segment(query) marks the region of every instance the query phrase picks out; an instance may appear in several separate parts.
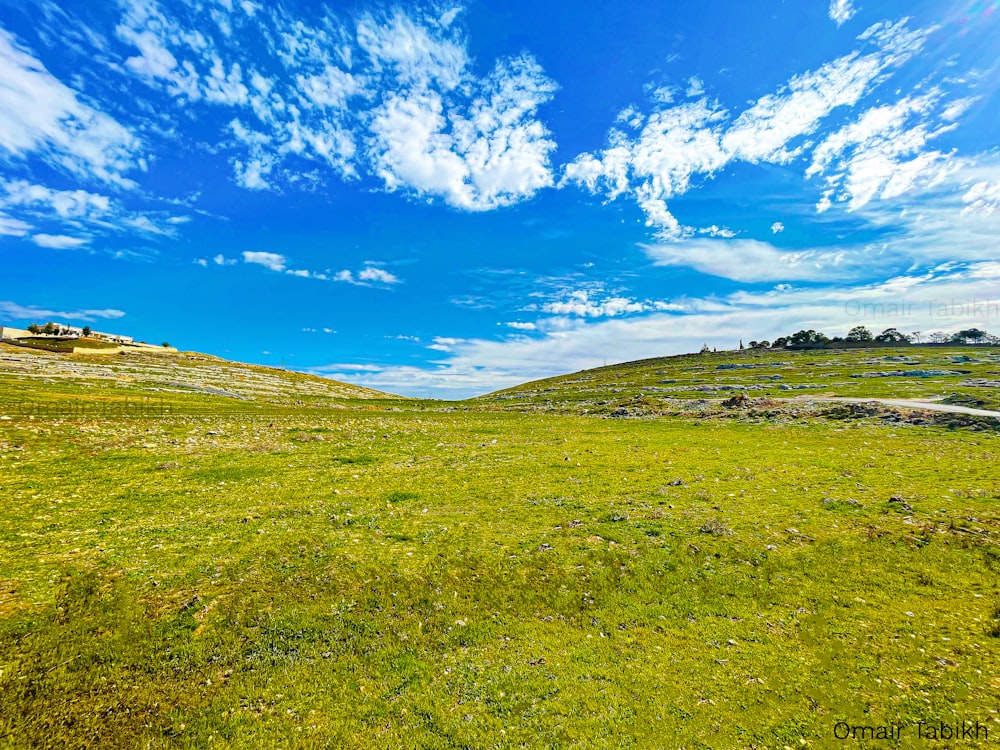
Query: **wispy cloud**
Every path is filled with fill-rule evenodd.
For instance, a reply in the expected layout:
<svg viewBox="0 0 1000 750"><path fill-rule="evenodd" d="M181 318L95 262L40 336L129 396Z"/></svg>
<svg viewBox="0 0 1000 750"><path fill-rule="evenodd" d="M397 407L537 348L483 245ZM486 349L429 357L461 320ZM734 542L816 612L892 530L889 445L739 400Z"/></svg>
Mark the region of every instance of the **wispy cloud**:
<svg viewBox="0 0 1000 750"><path fill-rule="evenodd" d="M108 232L160 237L176 237L178 224L184 223L189 218L171 216L167 211L159 211L148 214L127 210L120 201L103 194L88 191L81 188L70 190L59 190L24 180L0 181L0 209L13 213L23 222L27 220L68 231Z"/></svg>
<svg viewBox="0 0 1000 750"><path fill-rule="evenodd" d="M541 312L557 316L572 316L590 318L613 317L653 311L662 311L676 308L672 303L655 300L640 300L624 296L601 294L604 285L597 284L593 289L578 289L565 292L560 299L543 303L538 308Z"/></svg>
<svg viewBox="0 0 1000 750"><path fill-rule="evenodd" d="M438 337L431 348L441 356L426 367L388 365L354 369L340 365L324 372L330 376L406 395L463 398L524 382L610 363L642 359L654 352L663 355L697 351L704 343L721 348L735 348L740 339L772 339L803 327L821 330L830 335L842 335L859 323L876 330L893 327L905 332L952 331L973 326L995 331L1000 310L996 289L1000 279L1000 262L991 261L946 266L925 272L895 276L885 281L855 286L841 285L795 290L786 286L766 292L738 292L723 298L693 299L684 311L599 319L577 318L571 324L532 337L517 333L499 340Z"/></svg>
<svg viewBox="0 0 1000 750"><path fill-rule="evenodd" d="M52 249L74 249L82 246L88 244L89 239L85 238L81 238L64 235L55 235L40 233L31 236L31 241L40 247Z"/></svg>
<svg viewBox="0 0 1000 750"><path fill-rule="evenodd" d="M368 265L358 271L342 270L333 275L333 280L361 286L382 285L392 285L401 283L400 279L393 274L379 267Z"/></svg>
<svg viewBox="0 0 1000 750"><path fill-rule="evenodd" d="M382 268L374 261L367 262L360 270L345 269L336 272L289 268L289 260L282 254L260 251L243 251L243 263L263 266L271 271L288 275L325 281L343 282L358 286L388 287L402 282L398 277ZM214 263L221 266L230 265L235 262L226 258L220 254L213 259Z"/></svg>
<svg viewBox="0 0 1000 750"><path fill-rule="evenodd" d="M0 235L23 237L33 228L32 225L24 221L10 217L0 212Z"/></svg>
<svg viewBox="0 0 1000 750"><path fill-rule="evenodd" d="M125 187L133 184L127 173L142 167L140 142L131 132L108 115L81 101L76 92L58 80L7 31L0 29L0 79L5 83L0 90L0 150L6 151L9 157L22 159L32 155L42 158L52 166L88 180L95 180Z"/></svg>
<svg viewBox="0 0 1000 750"><path fill-rule="evenodd" d="M553 184L550 156L557 146L537 114L540 107L551 99L556 87L532 56L525 54L497 60L488 76L475 75L465 39L451 23L460 7L435 14L418 10L371 11L351 18L328 13L307 23L279 9L265 11L273 33L264 34L252 58L231 43L227 31L214 36L205 21L218 15L210 5L198 5L183 17L150 0L123 0L123 12L116 36L137 52L126 60L122 70L186 103L231 110L225 133L237 184L250 190L279 190L301 179L302 169L285 166L289 159L305 159L347 181L362 175L378 178L387 190L438 199L465 211L487 210L516 203ZM325 173L318 172L311 184L321 183ZM233 18L234 29L247 19Z"/></svg>
<svg viewBox="0 0 1000 750"><path fill-rule="evenodd" d="M831 0L828 13L831 20L835 22L838 27L841 26L856 15L857 9L851 0Z"/></svg>
<svg viewBox="0 0 1000 750"><path fill-rule="evenodd" d="M963 196L963 200L967 205L963 212L976 214L989 215L1000 213L1000 182L992 183L983 181L975 183Z"/></svg>
<svg viewBox="0 0 1000 750"><path fill-rule="evenodd" d="M896 103L874 107L861 114L856 120L824 138L813 151L811 164L806 171L807 176L824 176L829 187L819 205L820 210L827 210L835 200L847 202L849 210L856 210L876 199L891 199L904 194L919 186L934 186L960 166L950 153L926 148L928 143L955 128L955 123L944 119L944 111L953 105L943 103L943 93L936 88L925 95L904 97Z"/></svg>
<svg viewBox="0 0 1000 750"><path fill-rule="evenodd" d="M52 319L85 321L91 322L97 319L117 319L125 316L125 312L115 309L84 309L56 310L30 305L25 306L11 301L0 301L0 311L6 319L15 320L37 321Z"/></svg>
<svg viewBox="0 0 1000 750"><path fill-rule="evenodd" d="M858 38L865 47L808 72L795 76L774 93L763 96L735 118L717 102L706 97L676 105L662 105L647 117L636 114L627 122L632 133L616 128L609 133L609 146L596 154L581 154L565 168L561 184L577 184L592 192L605 194L610 201L624 195L633 197L646 215L647 224L655 229L662 239L675 240L695 233L693 229L682 225L668 208L667 201L689 191L695 177L712 178L726 165L734 161L787 164L800 156L811 143L802 139L814 133L822 120L837 108L854 106L880 82L919 51L928 31L908 29L904 22L873 25Z"/></svg>

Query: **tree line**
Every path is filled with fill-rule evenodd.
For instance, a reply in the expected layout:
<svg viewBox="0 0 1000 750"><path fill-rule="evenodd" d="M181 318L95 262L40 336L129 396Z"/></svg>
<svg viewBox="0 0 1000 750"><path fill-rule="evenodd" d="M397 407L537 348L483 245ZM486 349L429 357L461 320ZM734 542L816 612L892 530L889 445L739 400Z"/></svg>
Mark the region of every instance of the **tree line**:
<svg viewBox="0 0 1000 750"><path fill-rule="evenodd" d="M71 335L75 333L72 329L61 326L50 321L41 326L33 322L27 326L27 330L33 334L62 335ZM89 336L92 332L90 326L84 326L81 330L83 336Z"/></svg>
<svg viewBox="0 0 1000 750"><path fill-rule="evenodd" d="M1000 345L1000 337L977 328L964 329L952 334L937 332L928 334L925 342L920 331L904 333L895 328L888 328L876 335L865 326L855 326L843 337L829 337L822 333L811 329L799 331L789 336L780 337L772 342L766 341L749 341L749 349L806 349L852 347L860 347L877 344L902 346L926 343L934 344L985 345ZM741 340L740 349L745 348Z"/></svg>

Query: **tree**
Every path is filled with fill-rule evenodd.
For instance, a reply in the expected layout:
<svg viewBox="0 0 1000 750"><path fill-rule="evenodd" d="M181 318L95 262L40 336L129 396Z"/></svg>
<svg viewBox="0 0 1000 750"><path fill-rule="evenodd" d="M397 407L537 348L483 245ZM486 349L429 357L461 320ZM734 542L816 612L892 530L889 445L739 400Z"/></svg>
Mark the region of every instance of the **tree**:
<svg viewBox="0 0 1000 750"><path fill-rule="evenodd" d="M36 323L32 322L32 323L28 325L27 330L33 334L37 334L41 333L42 329Z"/></svg>
<svg viewBox="0 0 1000 750"><path fill-rule="evenodd" d="M788 348L818 348L829 342L829 338L824 334L809 328L809 330L801 330L793 334L788 341Z"/></svg>
<svg viewBox="0 0 1000 750"><path fill-rule="evenodd" d="M739 350L744 350L745 347L744 346L742 339L740 339L739 344Z"/></svg>
<svg viewBox="0 0 1000 750"><path fill-rule="evenodd" d="M921 331L913 331L912 333L911 331L911 336L914 341L919 344L921 340Z"/></svg>
<svg viewBox="0 0 1000 750"><path fill-rule="evenodd" d="M990 335L988 333L977 328L972 328L959 331L951 337L951 343L980 343Z"/></svg>
<svg viewBox="0 0 1000 750"><path fill-rule="evenodd" d="M949 342L949 336L944 333L939 331L935 331L930 334L928 338L930 343L940 344Z"/></svg>
<svg viewBox="0 0 1000 750"><path fill-rule="evenodd" d="M169 342L165 341L163 341L161 345L162 347L166 348L170 346Z"/></svg>
<svg viewBox="0 0 1000 750"><path fill-rule="evenodd" d="M710 349L706 342L702 347L700 351L700 353L706 353L710 352Z"/></svg>
<svg viewBox="0 0 1000 750"><path fill-rule="evenodd" d="M92 334L92 329L88 326L84 326L82 330L82 332L83 336L88 337Z"/></svg>
<svg viewBox="0 0 1000 750"><path fill-rule="evenodd" d="M885 343L909 343L909 338L900 332L895 328L887 328L874 338L876 342Z"/></svg>
<svg viewBox="0 0 1000 750"><path fill-rule="evenodd" d="M770 347L770 344L767 340L759 341L754 340L749 342L749 347L752 349L766 349Z"/></svg>
<svg viewBox="0 0 1000 750"><path fill-rule="evenodd" d="M55 333L56 328L54 323L50 321L46 323L42 330L46 334L51 335Z"/></svg>
<svg viewBox="0 0 1000 750"><path fill-rule="evenodd" d="M869 329L864 326L856 326L849 331L846 337L846 341L853 342L863 342L872 341L874 337Z"/></svg>
<svg viewBox="0 0 1000 750"><path fill-rule="evenodd" d="M771 348L786 348L788 345L788 337L779 337L771 344Z"/></svg>

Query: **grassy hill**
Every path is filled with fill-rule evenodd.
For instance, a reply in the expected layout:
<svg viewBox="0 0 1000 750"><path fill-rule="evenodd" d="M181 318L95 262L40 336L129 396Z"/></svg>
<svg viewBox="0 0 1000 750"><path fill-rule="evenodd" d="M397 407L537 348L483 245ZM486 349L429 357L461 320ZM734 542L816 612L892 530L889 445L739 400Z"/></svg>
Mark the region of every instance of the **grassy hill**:
<svg viewBox="0 0 1000 750"><path fill-rule="evenodd" d="M706 355L639 362L524 386L460 405L402 400L328 381L191 354L91 359L0 349L0 395L5 399L94 399L162 393L183 410L150 413L0 415L0 747L116 748L402 747L437 748L736 748L835 747L837 723L904 726L901 747L947 746L917 741L918 724L978 722L1000 736L996 697L1000 689L1000 433L861 419L712 419L677 402L723 400L731 391L689 391L680 386L836 383L879 390L899 376L852 379L851 375L906 367L894 351L852 352L850 364L826 352ZM919 366L974 371L941 377L944 391L964 388L954 378L993 378L995 352L922 352ZM669 405L656 419L609 419L590 410L647 393ZM938 355L985 361L938 363Z"/></svg>
<svg viewBox="0 0 1000 750"><path fill-rule="evenodd" d="M214 356L191 352L150 352L139 350L112 355L63 354L29 350L0 343L0 411L15 409L22 412L38 404L54 413L62 407L72 410L124 407L126 403L168 410L174 413L217 413L229 411L270 410L313 404L337 405L344 401L399 398L392 395L315 376L274 368L228 361Z"/></svg>
<svg viewBox="0 0 1000 750"><path fill-rule="evenodd" d="M514 410L609 414L618 409L657 414L703 406L740 394L756 399L784 400L793 398L828 397L946 398L952 402L992 409L1000 407L1000 348L960 346L912 346L838 350L747 350L683 355L628 362L527 383L478 398L476 403Z"/></svg>

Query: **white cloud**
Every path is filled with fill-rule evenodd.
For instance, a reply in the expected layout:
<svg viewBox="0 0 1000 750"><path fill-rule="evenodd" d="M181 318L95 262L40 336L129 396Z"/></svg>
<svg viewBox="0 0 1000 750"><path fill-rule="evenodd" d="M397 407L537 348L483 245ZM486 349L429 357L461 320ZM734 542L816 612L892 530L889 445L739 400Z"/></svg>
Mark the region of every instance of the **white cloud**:
<svg viewBox="0 0 1000 750"><path fill-rule="evenodd" d="M455 347L463 343L463 339L451 337L443 337L437 336L433 338L433 343L426 347L429 349L445 352L449 352L453 351Z"/></svg>
<svg viewBox="0 0 1000 750"><path fill-rule="evenodd" d="M771 226L771 230L773 234L777 234L782 232L786 229L783 223L779 221L775 221Z"/></svg>
<svg viewBox="0 0 1000 750"><path fill-rule="evenodd" d="M262 265L270 270L278 272L284 271L286 267L286 257L277 253L253 251L244 251L242 255L245 263Z"/></svg>
<svg viewBox="0 0 1000 750"><path fill-rule="evenodd" d="M377 287L386 287L402 283L398 277L380 267L374 262L369 262L357 272L346 269L334 273L288 268L288 259L283 255L277 253L257 251L244 251L242 254L244 263L260 265L272 271L303 278L310 278L322 281L346 282L356 286ZM218 265L229 265L236 262L219 254L213 260Z"/></svg>
<svg viewBox="0 0 1000 750"><path fill-rule="evenodd" d="M844 249L820 250L781 251L769 243L750 239L725 240L698 238L681 242L642 246L654 265L691 267L703 273L743 282L803 280L826 280L858 274L859 270L873 261L856 251L850 252Z"/></svg>
<svg viewBox="0 0 1000 750"><path fill-rule="evenodd" d="M829 8L829 17L836 23L838 27L853 18L857 11L851 0L831 0Z"/></svg>
<svg viewBox="0 0 1000 750"><path fill-rule="evenodd" d="M74 249L82 246L88 243L90 239L73 237L65 235L55 235L40 233L31 236L31 241L40 247L52 249Z"/></svg>
<svg viewBox="0 0 1000 750"><path fill-rule="evenodd" d="M595 367L602 364L697 351L704 343L721 348L736 348L740 339L774 339L805 327L843 336L852 326L864 324L876 330L895 326L905 332L979 327L988 330L996 329L997 285L1000 281L1000 262L973 263L957 268L895 277L873 284L755 293L740 292L721 299L693 300L685 313L657 313L629 318L577 319L569 325L530 337L517 333L499 340L439 338L433 349L443 355L425 367L364 365L365 369L344 365L318 369L328 376L406 395L424 396L430 393L446 398L463 398L537 379ZM992 309L983 301L993 300Z"/></svg>
<svg viewBox="0 0 1000 750"><path fill-rule="evenodd" d="M382 269L374 267L366 267L357 274L360 281L367 281L388 284L393 284L400 283L398 277Z"/></svg>
<svg viewBox="0 0 1000 750"><path fill-rule="evenodd" d="M479 91L475 98L465 107L445 93L418 85L391 95L373 113L368 151L375 172L390 190L406 187L420 195L438 196L454 207L469 210L486 210L516 203L553 184L548 158L555 145L545 127L535 117L538 107L550 99L555 87L532 58L523 56L497 64L491 74L482 82L467 81ZM419 75L424 82L434 79L433 69Z"/></svg>
<svg viewBox="0 0 1000 750"><path fill-rule="evenodd" d="M134 184L122 175L142 165L139 157L140 143L135 136L111 117L80 101L75 92L51 75L41 62L19 45L11 34L0 28L0 113L0 152L5 151L12 157L23 158L30 154L37 155L54 167L68 171L79 177L127 186Z"/></svg>
<svg viewBox="0 0 1000 750"><path fill-rule="evenodd" d="M533 331L537 330L537 324L530 322L524 322L512 321L505 324L508 327L516 330L525 331Z"/></svg>
<svg viewBox="0 0 1000 750"><path fill-rule="evenodd" d="M574 291L566 300L546 303L541 306L541 311L554 315L570 315L584 317L610 317L646 311L647 307L645 303L624 297L610 297L599 300L591 300L588 291Z"/></svg>
<svg viewBox="0 0 1000 750"><path fill-rule="evenodd" d="M85 229L92 231L137 232L142 234L169 237L176 236L176 225L189 221L189 217L169 217L161 219L156 213L156 221L148 215L128 211L118 202L105 195L82 190L58 190L23 180L5 182L0 181L0 209L11 210L31 220L57 222L64 230L77 232Z"/></svg>
<svg viewBox="0 0 1000 750"><path fill-rule="evenodd" d="M707 227L698 229L697 234L706 235L713 237L726 238L733 238L738 234L731 229L712 224L714 225Z"/></svg>
<svg viewBox="0 0 1000 750"><path fill-rule="evenodd" d="M207 267L208 263L209 262L205 259L195 259L194 263L203 267Z"/></svg>
<svg viewBox="0 0 1000 750"><path fill-rule="evenodd" d="M606 292L604 283L598 282L585 283L576 287L564 285L557 279L540 279L536 282L544 286L554 286L552 290L534 292L529 296L549 300L540 304L532 303L523 307L522 311L538 311L549 315L588 318L613 317L649 312L681 309L681 306L660 300L642 300ZM558 320L548 319L538 322L536 327L548 330L563 324ZM509 327L517 328L519 324L507 323ZM536 324L527 324L532 326L531 331L535 328Z"/></svg>
<svg viewBox="0 0 1000 750"><path fill-rule="evenodd" d="M239 262L235 259L228 259L221 253L214 256L213 261L216 265L224 266L229 265L233 265ZM252 262L251 260L246 262Z"/></svg>
<svg viewBox="0 0 1000 750"><path fill-rule="evenodd" d="M793 143L813 133L823 119L838 107L853 106L884 79L890 70L904 63L919 50L927 31L911 31L903 24L879 24L868 29L858 39L875 49L867 53L854 52L794 78L775 92L760 98L735 119L718 103L704 98L674 106L662 106L647 117L633 116L629 122L635 135L615 128L609 132L607 148L597 154L581 154L565 168L561 185L573 183L613 200L624 194L633 197L661 238L673 241L695 233L692 228L683 226L670 211L666 202L689 191L696 176L711 178L732 161L788 163L802 153L808 142Z"/></svg>
<svg viewBox="0 0 1000 750"><path fill-rule="evenodd" d="M109 197L80 189L63 191L52 189L20 180L0 184L6 195L0 196L0 205L9 206L43 206L62 219L99 219L107 215L111 208L111 201Z"/></svg>
<svg viewBox="0 0 1000 750"><path fill-rule="evenodd" d="M1000 212L1000 182L991 183L984 181L975 183L961 198L967 205L963 213L970 213L988 215Z"/></svg>
<svg viewBox="0 0 1000 750"><path fill-rule="evenodd" d="M806 172L807 176L825 175L828 189L818 207L821 211L829 208L834 200L847 202L850 211L860 208L877 198L883 200L897 197L919 186L932 186L940 182L958 166L952 156L937 150L926 150L926 143L957 127L953 122L933 124L935 109L940 109L942 96L941 91L933 90L926 95L905 97L894 104L876 106L861 114L856 120L831 134L815 147L811 163Z"/></svg>
<svg viewBox="0 0 1000 750"><path fill-rule="evenodd" d="M126 316L123 311L115 309L79 309L64 311L54 310L31 305L26 306L10 301L0 301L0 311L7 319L36 321L54 319L60 319L60 323L66 320L78 320L91 322L97 319L116 319Z"/></svg>
<svg viewBox="0 0 1000 750"><path fill-rule="evenodd" d="M393 274L381 268L371 265L367 265L356 273L350 270L345 269L338 272L333 276L333 280L339 281L361 286L369 286L373 284L391 285L401 283L400 279Z"/></svg>
<svg viewBox="0 0 1000 750"><path fill-rule="evenodd" d="M691 77L688 82L688 86L686 92L686 96L690 98L695 98L703 96L705 92L705 87L703 81L697 77Z"/></svg>
<svg viewBox="0 0 1000 750"><path fill-rule="evenodd" d="M0 236L4 235L9 236L24 237L33 227L29 224L21 220L9 217L0 212Z"/></svg>
<svg viewBox="0 0 1000 750"><path fill-rule="evenodd" d="M437 84L444 90L455 89L461 82L468 60L464 46L454 37L439 34L432 28L418 23L400 11L390 17L378 18L370 14L361 18L356 29L357 43L368 58L375 72L391 71L403 87L414 86L425 89Z"/></svg>

